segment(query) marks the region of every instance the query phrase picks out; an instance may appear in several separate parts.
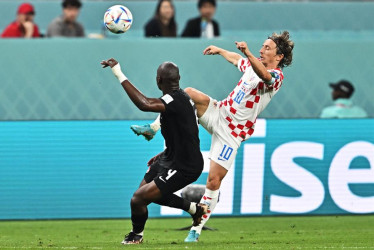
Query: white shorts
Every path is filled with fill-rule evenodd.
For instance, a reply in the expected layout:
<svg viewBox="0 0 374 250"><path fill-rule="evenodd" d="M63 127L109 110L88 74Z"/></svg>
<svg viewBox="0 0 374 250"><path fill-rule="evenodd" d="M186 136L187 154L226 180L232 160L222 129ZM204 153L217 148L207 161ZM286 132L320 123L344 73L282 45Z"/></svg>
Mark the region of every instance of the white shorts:
<svg viewBox="0 0 374 250"><path fill-rule="evenodd" d="M229 170L236 156L240 143L233 138L225 128L227 126L225 116L217 105L216 106L217 101L211 98L207 109L203 116L198 119L200 123L212 136L211 146L209 155L209 159L212 160L226 169Z"/></svg>

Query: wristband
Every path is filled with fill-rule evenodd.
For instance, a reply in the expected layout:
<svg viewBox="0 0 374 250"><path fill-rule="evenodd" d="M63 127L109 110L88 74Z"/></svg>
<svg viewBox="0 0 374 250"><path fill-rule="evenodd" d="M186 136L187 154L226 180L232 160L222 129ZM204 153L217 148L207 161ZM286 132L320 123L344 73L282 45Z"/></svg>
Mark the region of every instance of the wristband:
<svg viewBox="0 0 374 250"><path fill-rule="evenodd" d="M121 70L120 64L118 62L113 68L112 66L112 71L113 73L119 81L121 83L126 80L128 79L123 73Z"/></svg>

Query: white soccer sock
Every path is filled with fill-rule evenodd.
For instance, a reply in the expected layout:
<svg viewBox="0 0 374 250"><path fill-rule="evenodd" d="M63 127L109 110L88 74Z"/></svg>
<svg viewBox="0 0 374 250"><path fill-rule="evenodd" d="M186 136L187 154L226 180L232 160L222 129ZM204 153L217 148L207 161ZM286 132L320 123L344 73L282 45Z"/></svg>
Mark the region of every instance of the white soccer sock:
<svg viewBox="0 0 374 250"><path fill-rule="evenodd" d="M188 211L188 213L192 215L196 213L196 203L195 202L191 202L190 207Z"/></svg>
<svg viewBox="0 0 374 250"><path fill-rule="evenodd" d="M136 235L141 235L142 237L144 233L144 229L141 233L137 233ZM133 230L130 231L133 232Z"/></svg>
<svg viewBox="0 0 374 250"><path fill-rule="evenodd" d="M160 122L160 115L158 115L158 116L154 122L150 124L151 129L155 132L157 132L160 128L161 123Z"/></svg>
<svg viewBox="0 0 374 250"><path fill-rule="evenodd" d="M192 227L191 230L195 230L197 232L195 233L201 234L201 231L206 222L208 221L218 201L219 192L219 188L218 190L210 190L206 188L205 191L205 192L200 202L201 203L208 205L208 210L207 214L203 215L201 223L197 226L196 227Z"/></svg>

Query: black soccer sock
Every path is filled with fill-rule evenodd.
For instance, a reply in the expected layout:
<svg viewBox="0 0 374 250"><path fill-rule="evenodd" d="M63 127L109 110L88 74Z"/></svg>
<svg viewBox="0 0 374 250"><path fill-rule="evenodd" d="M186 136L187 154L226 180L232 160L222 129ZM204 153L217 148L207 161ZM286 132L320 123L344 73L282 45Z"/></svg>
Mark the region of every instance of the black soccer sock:
<svg viewBox="0 0 374 250"><path fill-rule="evenodd" d="M179 209L181 209L187 212L190 208L190 206L191 202L178 196L174 194L170 194L170 195L163 197L159 200L155 201L155 203L160 205L167 206Z"/></svg>
<svg viewBox="0 0 374 250"><path fill-rule="evenodd" d="M139 214L134 214L132 211L131 217L133 229L131 230L135 233L138 234L142 232L143 232L146 222L148 218L148 211L147 209L147 213L143 214L145 213Z"/></svg>

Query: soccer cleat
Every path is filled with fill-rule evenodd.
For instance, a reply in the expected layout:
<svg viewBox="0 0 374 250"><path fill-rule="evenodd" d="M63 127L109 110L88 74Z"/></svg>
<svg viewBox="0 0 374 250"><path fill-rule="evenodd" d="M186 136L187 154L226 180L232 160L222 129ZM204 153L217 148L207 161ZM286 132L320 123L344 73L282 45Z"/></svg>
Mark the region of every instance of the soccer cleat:
<svg viewBox="0 0 374 250"><path fill-rule="evenodd" d="M141 235L136 234L133 232L128 233L130 234L125 235L125 236L124 240L120 243L124 245L129 244L141 244L143 241L143 236Z"/></svg>
<svg viewBox="0 0 374 250"><path fill-rule="evenodd" d="M196 233L196 231L194 230L190 230L188 235L185 239L184 242L198 242L200 234Z"/></svg>
<svg viewBox="0 0 374 250"><path fill-rule="evenodd" d="M192 224L193 226L197 226L201 223L202 217L203 215L207 213L208 207L206 204L198 203L200 204L196 204L196 213L192 215L193 222Z"/></svg>
<svg viewBox="0 0 374 250"><path fill-rule="evenodd" d="M150 126L149 124L144 124L146 125L140 125L142 126L136 125L131 125L130 127L133 132L139 136L139 135L143 135L145 138L145 139L149 141L152 140L156 133Z"/></svg>

